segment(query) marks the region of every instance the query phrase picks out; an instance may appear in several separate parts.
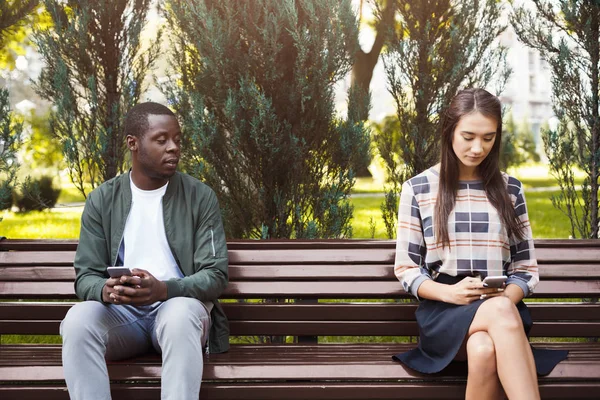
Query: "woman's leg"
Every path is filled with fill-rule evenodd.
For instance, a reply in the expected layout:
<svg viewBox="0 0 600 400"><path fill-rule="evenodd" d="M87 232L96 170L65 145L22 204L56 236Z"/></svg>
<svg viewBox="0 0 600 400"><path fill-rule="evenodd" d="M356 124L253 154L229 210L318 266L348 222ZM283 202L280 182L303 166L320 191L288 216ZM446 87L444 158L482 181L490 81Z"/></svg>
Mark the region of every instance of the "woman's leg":
<svg viewBox="0 0 600 400"><path fill-rule="evenodd" d="M499 296L484 301L476 313L468 332L469 337L478 332L486 332L493 342L496 356L496 367L498 376L506 394L510 400L525 399L529 400L540 399L535 364L529 343L525 333L519 313L516 307L508 297Z"/></svg>
<svg viewBox="0 0 600 400"><path fill-rule="evenodd" d="M483 331L479 331L474 333L468 338L466 346L468 365L468 376L465 400L482 400L503 399L503 394L502 387L498 378L496 363L496 356L494 343L489 335Z"/></svg>

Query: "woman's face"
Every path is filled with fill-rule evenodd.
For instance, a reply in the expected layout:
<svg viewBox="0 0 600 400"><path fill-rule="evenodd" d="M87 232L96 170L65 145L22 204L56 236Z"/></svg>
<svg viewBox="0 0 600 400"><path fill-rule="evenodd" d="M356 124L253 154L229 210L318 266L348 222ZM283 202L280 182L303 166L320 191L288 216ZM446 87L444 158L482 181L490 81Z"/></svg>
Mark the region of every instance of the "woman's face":
<svg viewBox="0 0 600 400"><path fill-rule="evenodd" d="M495 119L487 117L478 112L474 112L461 117L454 131L452 139L452 147L455 154L460 161L460 169L465 172L473 172L489 154L493 146L496 139L496 130L499 124Z"/></svg>

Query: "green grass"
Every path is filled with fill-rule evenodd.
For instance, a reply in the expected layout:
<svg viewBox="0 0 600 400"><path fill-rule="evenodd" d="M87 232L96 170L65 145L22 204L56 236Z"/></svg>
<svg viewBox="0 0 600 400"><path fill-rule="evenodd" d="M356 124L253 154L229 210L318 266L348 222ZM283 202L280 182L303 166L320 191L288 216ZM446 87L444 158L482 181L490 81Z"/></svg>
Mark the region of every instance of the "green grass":
<svg viewBox="0 0 600 400"><path fill-rule="evenodd" d="M57 201L57 204L62 204L75 203L84 202L85 198L78 189L76 189L72 184L61 187L61 192Z"/></svg>
<svg viewBox="0 0 600 400"><path fill-rule="evenodd" d="M357 178L354 186L351 193L380 193L384 191L384 183L378 180L372 178L362 177Z"/></svg>
<svg viewBox="0 0 600 400"><path fill-rule="evenodd" d="M58 335L0 335L0 345L15 344L36 344L40 343L47 344L61 344L63 339Z"/></svg>
<svg viewBox="0 0 600 400"><path fill-rule="evenodd" d="M0 214L3 219L0 223L0 236L5 236L11 238L36 238L75 239L79 237L80 221L82 207L73 207L26 213L5 212ZM559 192L534 192L526 194L534 238L568 238L570 234L570 224L568 219L563 213L552 206L550 196ZM353 233L353 239L371 239L371 217L375 225L375 239L387 239L380 208L383 199L381 195L375 194L371 196L351 198L351 202L354 206Z"/></svg>
<svg viewBox="0 0 600 400"><path fill-rule="evenodd" d="M550 197L559 193L558 191L526 192L526 198L532 227L533 237L538 239L543 238L568 238L570 234L570 223L568 218L559 210L554 207L551 202ZM366 239L371 238L371 228L370 219L373 218L375 225L375 239L387 239L384 223L381 214L380 206L383 201L383 196L372 195L374 196L356 197L351 198L351 202L354 206L353 233L353 238L358 239Z"/></svg>
<svg viewBox="0 0 600 400"><path fill-rule="evenodd" d="M375 233L374 238L381 239L387 239L385 228L382 217L380 206L384 198L379 195L372 195L374 196L362 197L355 197L351 198L351 203L354 207L354 216L352 221L353 233L353 238L357 239L359 238L370 239L372 235L371 232L371 217L375 226Z"/></svg>
<svg viewBox="0 0 600 400"><path fill-rule="evenodd" d="M556 179L550 174L547 166L543 164L529 164L520 166L517 168L510 168L507 172L521 181L526 189L533 188L550 187L554 187L558 186ZM575 176L575 184L580 185L583 181L585 175L582 171L576 170L574 174Z"/></svg>
<svg viewBox="0 0 600 400"><path fill-rule="evenodd" d="M0 213L3 220L0 224L0 236L5 236L11 238L47 238L74 239L78 238L80 219L82 207L62 208L24 214L9 212ZM361 197L353 196L350 201L354 205L353 232L353 239L387 239L380 208L383 198L382 194L383 186L379 179L363 178L358 178L352 194L362 194ZM550 190L542 192L530 192L526 194L534 238L568 238L570 234L570 224L568 219L563 213L552 206L550 196L559 192ZM549 174L546 166L539 164L533 164L520 167L509 171L510 175L515 175L524 183L526 190L530 188L545 188L556 187L556 181ZM57 204L76 203L84 202L84 198L71 183L62 181L62 191ZM576 176L577 183L581 183L583 174L577 171ZM374 236L371 231L372 222L375 227Z"/></svg>
<svg viewBox="0 0 600 400"><path fill-rule="evenodd" d="M569 219L564 213L553 206L550 199L552 195L557 195L560 191L536 192L526 193L526 200L534 238L569 238L571 231L571 227Z"/></svg>
<svg viewBox="0 0 600 400"><path fill-rule="evenodd" d="M76 207L72 209L56 209L24 213L4 212L0 214L3 219L0 223L0 236L4 236L9 238L30 239L44 238L47 239L74 239L79 238L80 222L82 207Z"/></svg>

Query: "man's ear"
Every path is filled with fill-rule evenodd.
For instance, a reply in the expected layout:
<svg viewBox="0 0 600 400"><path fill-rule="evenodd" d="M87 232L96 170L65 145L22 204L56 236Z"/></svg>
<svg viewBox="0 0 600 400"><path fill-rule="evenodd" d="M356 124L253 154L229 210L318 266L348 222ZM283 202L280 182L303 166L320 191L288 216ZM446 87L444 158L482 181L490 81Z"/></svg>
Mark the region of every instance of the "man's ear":
<svg viewBox="0 0 600 400"><path fill-rule="evenodd" d="M132 135L127 135L126 140L127 146L130 151L137 151L138 145L137 141L137 137L136 137Z"/></svg>

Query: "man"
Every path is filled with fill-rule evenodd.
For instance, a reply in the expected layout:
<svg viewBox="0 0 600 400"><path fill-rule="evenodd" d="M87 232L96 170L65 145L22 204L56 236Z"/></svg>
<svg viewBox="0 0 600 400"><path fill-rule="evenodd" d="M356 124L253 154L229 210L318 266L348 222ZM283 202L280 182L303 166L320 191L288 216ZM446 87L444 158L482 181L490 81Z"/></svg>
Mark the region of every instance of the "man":
<svg viewBox="0 0 600 400"><path fill-rule="evenodd" d="M64 373L71 399L99 400L110 399L109 378L105 360L124 359L144 353L152 348L162 355L163 362L161 384L162 399L198 399L203 369L203 346L212 352L225 352L229 346L229 332L227 320L217 299L228 284L228 262L226 242L217 199L213 191L198 180L176 171L180 156L181 131L173 112L159 104L150 102L135 105L125 117L124 129L128 148L131 152L132 166L130 171L106 182L89 194L82 217L80 238L74 262L76 273L75 288L77 295L85 301L71 308L61 325ZM109 278L106 266L126 266L132 270L132 275Z"/></svg>

